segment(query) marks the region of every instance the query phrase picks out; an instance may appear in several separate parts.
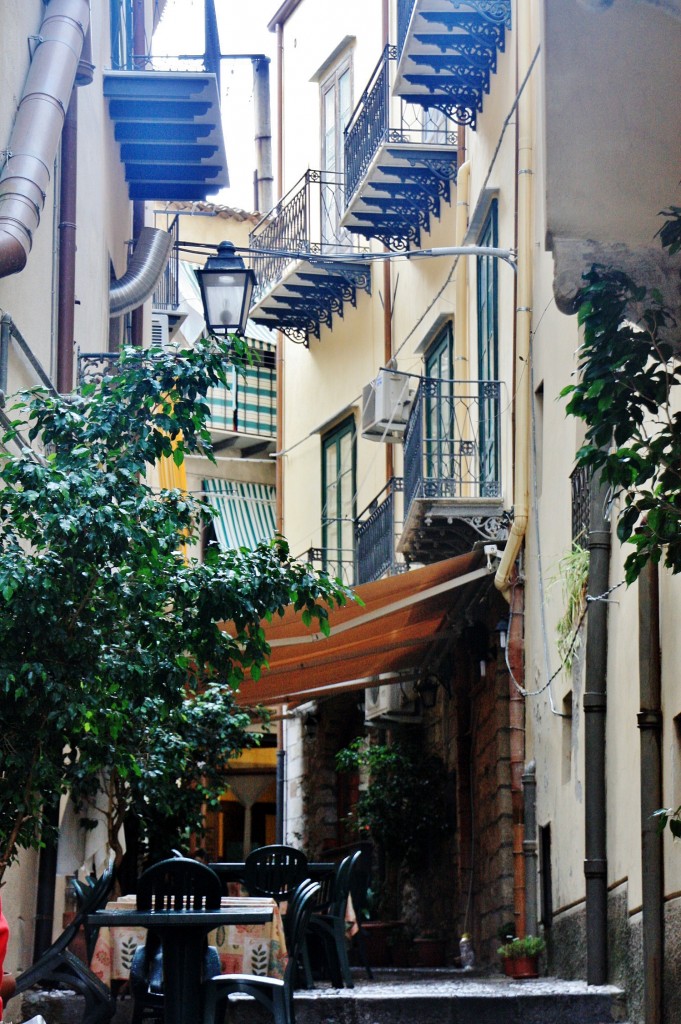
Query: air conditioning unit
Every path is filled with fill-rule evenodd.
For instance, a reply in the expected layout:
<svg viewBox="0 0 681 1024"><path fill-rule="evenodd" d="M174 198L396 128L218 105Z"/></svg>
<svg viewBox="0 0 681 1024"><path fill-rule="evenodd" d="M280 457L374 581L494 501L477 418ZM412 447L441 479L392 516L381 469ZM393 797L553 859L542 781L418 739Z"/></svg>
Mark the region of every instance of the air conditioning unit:
<svg viewBox="0 0 681 1024"><path fill-rule="evenodd" d="M365 690L365 721L369 722L378 719L393 720L403 722L417 722L421 720L416 699L414 678L398 682L378 684Z"/></svg>
<svg viewBox="0 0 681 1024"><path fill-rule="evenodd" d="M381 368L376 378L364 387L362 406L362 436L368 439L393 443L402 439L414 397L415 390L409 385L413 378L409 375Z"/></svg>
<svg viewBox="0 0 681 1024"><path fill-rule="evenodd" d="M167 314L156 313L152 313L151 323L152 343L153 347L167 347L169 340L169 318Z"/></svg>

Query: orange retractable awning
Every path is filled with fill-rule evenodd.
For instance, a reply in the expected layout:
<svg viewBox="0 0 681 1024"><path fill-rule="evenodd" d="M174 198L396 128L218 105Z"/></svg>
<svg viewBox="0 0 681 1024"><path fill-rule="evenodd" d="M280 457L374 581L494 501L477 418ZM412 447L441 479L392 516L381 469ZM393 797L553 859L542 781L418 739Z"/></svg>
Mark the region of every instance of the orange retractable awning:
<svg viewBox="0 0 681 1024"><path fill-rule="evenodd" d="M241 705L285 703L298 703L318 696L365 688L378 678L419 667L432 643L449 636L444 619L462 597L461 588L491 576L481 552L477 551L354 588L365 606L352 602L330 612L331 634L327 637L303 625L300 616L290 608L276 621L262 623L271 649L269 665L257 682L247 679L242 683L237 699Z"/></svg>

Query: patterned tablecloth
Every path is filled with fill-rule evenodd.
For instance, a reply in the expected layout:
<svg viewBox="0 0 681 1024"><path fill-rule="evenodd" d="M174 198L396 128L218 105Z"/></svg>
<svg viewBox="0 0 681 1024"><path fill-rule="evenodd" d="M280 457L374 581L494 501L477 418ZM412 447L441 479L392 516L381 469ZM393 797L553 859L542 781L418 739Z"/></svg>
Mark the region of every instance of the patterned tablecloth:
<svg viewBox="0 0 681 1024"><path fill-rule="evenodd" d="M218 948L223 973L241 973L282 978L287 960L287 954L281 914L275 901L271 899L228 897L221 900L222 907L264 905L273 912L273 920L265 924L222 926L209 934L208 943ZM113 980L128 980L135 949L146 941L146 931L143 927L102 927L99 931L91 963L91 969L105 984L110 985ZM136 908L136 896L125 896L106 905L107 910L131 910Z"/></svg>

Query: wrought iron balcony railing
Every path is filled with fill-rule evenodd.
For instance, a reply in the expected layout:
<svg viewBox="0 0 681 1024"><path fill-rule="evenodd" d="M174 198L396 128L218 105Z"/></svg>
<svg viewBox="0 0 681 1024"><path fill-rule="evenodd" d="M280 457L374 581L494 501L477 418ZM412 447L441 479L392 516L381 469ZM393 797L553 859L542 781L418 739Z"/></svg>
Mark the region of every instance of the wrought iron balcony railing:
<svg viewBox="0 0 681 1024"><path fill-rule="evenodd" d="M396 46L386 46L368 84L358 102L345 130L345 156L346 196L349 201L357 189L381 144L407 144L418 149L438 144L456 147L458 137L456 123L441 115L430 116L422 107L400 101L391 103L391 87L390 62L396 60ZM447 179L451 176L447 165Z"/></svg>
<svg viewBox="0 0 681 1024"><path fill-rule="evenodd" d="M362 249L339 224L345 200L345 183L343 175L317 170L308 170L271 211L262 218L250 235L250 248L264 251L262 256L254 256L251 261L258 281L254 294L254 303L259 302L284 275L292 260L290 256L281 255L281 250L322 257L326 254L339 255L346 254L350 258Z"/></svg>
<svg viewBox="0 0 681 1024"><path fill-rule="evenodd" d="M215 387L208 390L207 401L211 411L209 427L215 431L231 432L268 439L276 439L276 371L274 351L271 347L256 350L259 358L257 362L233 374L231 388ZM98 382L115 371L121 354L117 352L101 353L78 353L78 375L80 384Z"/></svg>
<svg viewBox="0 0 681 1024"><path fill-rule="evenodd" d="M407 569L409 565L402 559L398 559L396 548L397 540L402 527L401 506L401 498L403 490L403 479L393 477L363 512L358 516L355 526L356 559L357 565L357 583L373 582L385 575L394 575Z"/></svg>
<svg viewBox="0 0 681 1024"><path fill-rule="evenodd" d="M252 319L271 328L280 330L296 341L307 343L310 333L319 338L321 325L331 328L334 314L342 315L345 302L355 305L357 288L370 292L370 268L353 258L361 249L339 224L344 204L344 180L341 175L309 169L273 210L260 221L250 236L250 247L263 253L253 256L250 261L257 278ZM301 254L300 258L282 254L282 250L289 253Z"/></svg>
<svg viewBox="0 0 681 1024"><path fill-rule="evenodd" d="M406 429L404 445L405 509L409 510L414 500L421 498L471 499L501 497L500 463L500 383L496 381L478 381L466 382L421 377Z"/></svg>
<svg viewBox="0 0 681 1024"><path fill-rule="evenodd" d="M356 585L355 563L354 552L344 549L327 549L319 547L311 547L299 558L326 571L331 577L339 579L348 586Z"/></svg>
<svg viewBox="0 0 681 1024"><path fill-rule="evenodd" d="M450 0L449 4L434 4L426 0L397 0L397 52L399 64L395 93L428 108L438 108L459 123L475 128L477 116L482 110L484 95L490 91L490 76L496 72L498 52L503 52L506 44L506 34L512 27L512 0Z"/></svg>
<svg viewBox="0 0 681 1024"><path fill-rule="evenodd" d="M572 519L572 537L573 543L585 549L588 545L588 539L590 520L590 476L586 467L577 466L571 475Z"/></svg>
<svg viewBox="0 0 681 1024"><path fill-rule="evenodd" d="M165 269L153 293L152 305L154 309L165 311L175 311L179 305L179 250L178 246L179 236L179 215L175 215L167 229L172 239L172 246L169 259Z"/></svg>

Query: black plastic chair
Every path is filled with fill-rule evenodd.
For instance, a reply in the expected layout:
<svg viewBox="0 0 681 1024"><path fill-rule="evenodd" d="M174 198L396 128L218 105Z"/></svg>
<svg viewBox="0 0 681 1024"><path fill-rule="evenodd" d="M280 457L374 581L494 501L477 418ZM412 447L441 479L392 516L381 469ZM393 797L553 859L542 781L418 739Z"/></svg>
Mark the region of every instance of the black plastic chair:
<svg viewBox="0 0 681 1024"><path fill-rule="evenodd" d="M307 858L300 850L284 845L271 845L257 848L246 858L244 868L244 883L250 895L269 896L278 902L287 901L292 895L301 882L307 878Z"/></svg>
<svg viewBox="0 0 681 1024"><path fill-rule="evenodd" d="M363 854L358 850L353 854L346 856L338 865L334 874L331 898L328 902L317 907L309 920L308 938L321 938L325 956L325 962L331 982L337 988L345 987L352 988L354 984L349 965L346 935L346 911L351 889L352 876ZM313 987L312 975L308 954L304 953L303 958L307 987Z"/></svg>
<svg viewBox="0 0 681 1024"><path fill-rule="evenodd" d="M136 907L140 910L159 910L174 909L211 910L220 908L221 892L220 880L210 868L194 860L176 856L152 866L139 878ZM130 989L133 1000L132 1024L140 1024L145 1017L162 1018L164 1009L163 964L163 952L160 937L150 930L145 944L137 947L130 969ZM220 972L219 954L216 948L207 946L204 957L203 976L204 980Z"/></svg>
<svg viewBox="0 0 681 1024"><path fill-rule="evenodd" d="M113 1017L115 1010L115 1000L107 986L77 957L68 948L82 925L88 937L87 916L103 908L107 901L114 883L113 869L107 869L97 881L93 879L83 885L74 886L80 905L72 921L55 941L30 968L20 974L16 981L16 995L21 993L38 984L44 987L46 982L56 986L61 984L82 994L85 1000L82 1024L102 1024Z"/></svg>
<svg viewBox="0 0 681 1024"><path fill-rule="evenodd" d="M288 957L283 980L274 978L241 974L221 975L204 982L204 1001L203 1024L221 1024L229 995L240 993L250 995L273 1015L274 1024L295 1024L293 993L297 962L310 917L314 909L319 886L317 882L305 881L293 894L284 920Z"/></svg>

